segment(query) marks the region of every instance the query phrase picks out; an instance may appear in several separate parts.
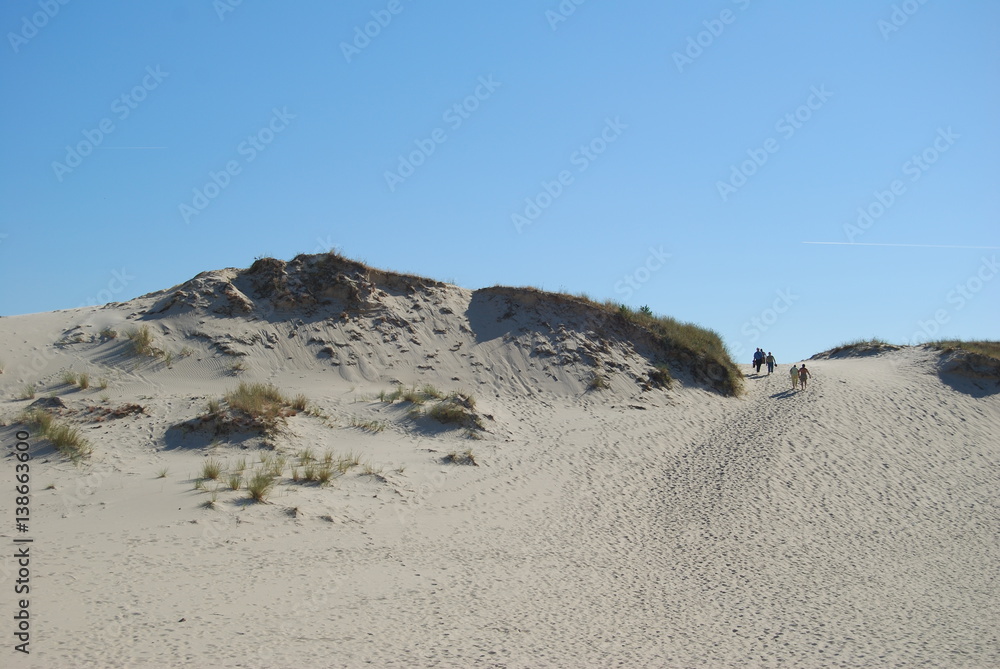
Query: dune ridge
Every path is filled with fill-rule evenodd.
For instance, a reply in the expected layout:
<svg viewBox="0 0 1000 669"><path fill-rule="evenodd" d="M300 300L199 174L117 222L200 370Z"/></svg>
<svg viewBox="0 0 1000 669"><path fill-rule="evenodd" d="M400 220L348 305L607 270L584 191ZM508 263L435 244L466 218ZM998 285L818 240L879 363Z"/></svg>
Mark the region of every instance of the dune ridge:
<svg viewBox="0 0 1000 669"><path fill-rule="evenodd" d="M166 667L208 662L221 667L343 666L546 667L581 666L994 666L1000 663L997 622L999 382L983 361L923 346L807 361L814 375L806 391L792 392L785 364L770 376L742 367L745 391L737 398L720 391L698 357L671 359L669 388L650 381L665 352L655 334L583 300L529 289L494 288L477 291L310 255L288 263L263 259L248 270L218 270L123 304L0 319L4 353L0 439L11 445L22 409L52 393L54 417L78 429L94 451L75 465L33 434L31 535L33 539L32 654L25 657L3 649L12 667ZM240 382L269 384L289 398L304 394L305 410L284 410L275 432L219 435L197 426ZM483 430L436 421L425 404L394 396L399 387L467 398ZM246 475L285 458L264 504L226 483L242 465ZM345 466L326 486L302 478L307 451ZM137 354L126 333L148 326L153 355ZM204 479L207 463L218 464L219 480ZM7 448L4 468L9 481L15 464ZM12 518L9 494L0 511Z"/></svg>

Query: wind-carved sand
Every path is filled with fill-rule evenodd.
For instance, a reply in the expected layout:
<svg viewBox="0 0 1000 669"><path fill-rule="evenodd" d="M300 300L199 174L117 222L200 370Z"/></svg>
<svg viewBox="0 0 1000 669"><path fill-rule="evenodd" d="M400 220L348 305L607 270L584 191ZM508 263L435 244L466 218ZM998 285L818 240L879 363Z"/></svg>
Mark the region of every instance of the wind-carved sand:
<svg viewBox="0 0 1000 669"><path fill-rule="evenodd" d="M429 280L377 271L334 257L310 256L288 263L264 259L249 270L221 270L124 304L1 319L4 478L13 486L12 444L22 410L54 392L65 407L48 408L55 420L78 429L94 450L76 463L33 435L31 655L4 648L5 666L88 667L483 666L510 667L643 666L1000 666L997 583L1000 386L989 361L918 346L812 360L809 390L792 393L785 364L769 377L748 371L742 395L728 396L719 372L692 352L673 351L670 388L652 381L669 353L653 335L582 300L528 289L467 290ZM286 398L266 431L226 421L227 395L242 383L270 384ZM253 472L279 469L263 503L252 502L246 487ZM2 497L6 541L13 536L13 491ZM306 480L306 466L317 472L327 456L333 473L326 484ZM449 401L457 422L435 421L430 411ZM14 559L4 550L4 589L12 584ZM147 327L146 354L138 354L135 341Z"/></svg>

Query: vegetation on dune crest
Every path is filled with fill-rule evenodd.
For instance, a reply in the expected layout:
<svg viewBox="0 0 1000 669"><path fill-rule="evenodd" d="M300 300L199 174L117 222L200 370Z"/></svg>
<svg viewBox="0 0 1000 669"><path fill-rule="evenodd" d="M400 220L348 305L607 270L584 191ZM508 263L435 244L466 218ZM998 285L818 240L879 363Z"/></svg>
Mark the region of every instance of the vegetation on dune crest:
<svg viewBox="0 0 1000 669"><path fill-rule="evenodd" d="M700 370L716 388L728 395L740 395L743 387L743 374L732 360L720 335L715 331L690 323L681 322L667 316L657 316L646 306L636 311L626 305L610 301L603 304L591 303L609 313L616 314L625 321L649 331L661 348L664 359L655 364L656 372L651 373L651 382L668 388L672 380L667 363L672 362L685 364L696 370Z"/></svg>
<svg viewBox="0 0 1000 669"><path fill-rule="evenodd" d="M1000 360L1000 341L980 340L974 341L952 340L940 340L928 343L933 347L946 352L950 352L956 350L961 350L980 355L996 360Z"/></svg>

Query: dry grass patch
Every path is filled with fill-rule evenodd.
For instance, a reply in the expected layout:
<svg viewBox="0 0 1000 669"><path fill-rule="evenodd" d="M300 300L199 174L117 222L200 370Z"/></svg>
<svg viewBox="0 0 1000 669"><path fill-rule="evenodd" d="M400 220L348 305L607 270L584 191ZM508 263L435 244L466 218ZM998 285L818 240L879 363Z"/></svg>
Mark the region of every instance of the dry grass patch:
<svg viewBox="0 0 1000 669"><path fill-rule="evenodd" d="M27 424L38 434L49 441L61 454L75 461L91 455L93 450L88 441L82 437L77 429L61 423L57 423L51 414L41 409L34 409L23 413L20 418L20 422Z"/></svg>

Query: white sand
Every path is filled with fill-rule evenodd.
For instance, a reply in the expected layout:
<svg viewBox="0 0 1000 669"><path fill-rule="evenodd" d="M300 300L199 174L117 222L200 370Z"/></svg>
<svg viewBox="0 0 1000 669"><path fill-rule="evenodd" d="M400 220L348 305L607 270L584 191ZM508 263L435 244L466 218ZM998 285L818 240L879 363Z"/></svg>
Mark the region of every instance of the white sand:
<svg viewBox="0 0 1000 669"><path fill-rule="evenodd" d="M648 367L641 346L605 345L576 310L543 301L504 320L504 300L445 286L416 295L385 295L399 321L249 321L193 309L148 321L164 349L193 348L170 367L148 360L136 367L115 342L90 341L102 327L127 328L129 315L162 299L160 295L126 305L0 319L2 409L8 420L30 402L14 399L27 382L58 393L72 410L100 404L101 389L74 390L58 385L65 368L110 378L108 407L136 401L147 413L97 423L72 415L96 451L80 468L51 453L32 461L31 655L13 652L13 459L4 458L2 506L4 553L0 665L15 667L457 667L1000 666L998 507L1000 400L993 381L944 383L936 372L937 354L921 347L868 358L815 361L809 390L791 394L785 364L772 376L750 376L743 399L722 398L687 381L671 390L641 391L635 381ZM173 431L238 382L225 371L234 359L211 345L224 339L245 354L243 380L269 380L292 395L301 391L331 419L295 415L273 445L292 456L303 448L356 452L383 472L380 479L355 469L323 489L283 480L265 504L246 503L246 492L220 491L215 509L202 507L210 494L192 487L208 452L229 465L262 452ZM397 380L473 392L488 431L480 441L405 416L405 407L374 399ZM587 390L594 359L600 360L612 387ZM478 467L442 462L443 455L472 447ZM380 434L349 427L352 417L385 423ZM14 439L14 426L0 429L6 454ZM78 324L84 341L54 348L54 342L72 340Z"/></svg>

